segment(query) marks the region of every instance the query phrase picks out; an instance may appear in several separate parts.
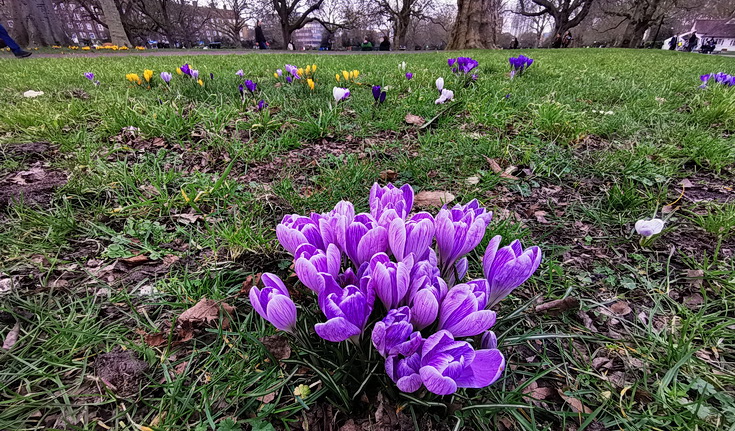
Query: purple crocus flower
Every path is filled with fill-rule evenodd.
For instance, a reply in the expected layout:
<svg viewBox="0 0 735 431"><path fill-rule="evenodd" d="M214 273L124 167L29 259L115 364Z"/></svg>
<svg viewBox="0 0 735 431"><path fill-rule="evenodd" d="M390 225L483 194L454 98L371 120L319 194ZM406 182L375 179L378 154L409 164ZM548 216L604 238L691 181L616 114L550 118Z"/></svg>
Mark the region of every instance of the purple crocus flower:
<svg viewBox="0 0 735 431"><path fill-rule="evenodd" d="M444 208L440 210L435 219L437 247L439 258L439 266L444 277L448 279L456 261L474 249L480 242L484 235L486 227L492 218L492 213L479 206L478 200L474 200L464 206L456 205L451 210Z"/></svg>
<svg viewBox="0 0 735 431"><path fill-rule="evenodd" d="M94 73L90 72L87 72L83 74L85 78L86 78L91 81L94 81L94 77L95 77Z"/></svg>
<svg viewBox="0 0 735 431"><path fill-rule="evenodd" d="M277 329L289 332L292 332L296 322L296 308L294 303L291 299L288 290L284 284L276 275L269 273L264 273L261 278L265 287L262 290L257 287L252 287L249 293L250 302L253 308L260 316L274 325Z"/></svg>
<svg viewBox="0 0 735 431"><path fill-rule="evenodd" d="M197 79L198 79L199 75L199 71L197 70L191 70L190 74L192 78Z"/></svg>
<svg viewBox="0 0 735 431"><path fill-rule="evenodd" d="M276 235L281 245L294 256L300 245L307 243L312 245L318 249L326 251L319 230L319 221L320 215L314 214L310 217L306 217L294 214L284 216L282 221L276 228Z"/></svg>
<svg viewBox="0 0 735 431"><path fill-rule="evenodd" d="M241 96L241 98L244 102L244 89L243 85L239 85L238 90Z"/></svg>
<svg viewBox="0 0 735 431"><path fill-rule="evenodd" d="M439 271L436 266L436 262L433 263L429 260L418 262L414 265L411 277L411 285L408 296L409 299L408 304L411 310L412 322L415 329L421 330L435 322L438 316L440 305L447 293L448 289L446 283L439 275Z"/></svg>
<svg viewBox="0 0 735 431"><path fill-rule="evenodd" d="M376 85L372 87L372 93L376 103L382 103L385 101L386 97L386 92L384 91L381 92L381 86Z"/></svg>
<svg viewBox="0 0 735 431"><path fill-rule="evenodd" d="M355 212L353 204L348 201L341 201L336 204L334 209L327 213L321 214L319 221L319 228L324 244L334 244L338 246L340 250L345 251L346 233L348 227L355 217Z"/></svg>
<svg viewBox="0 0 735 431"><path fill-rule="evenodd" d="M170 82L172 78L172 76L170 73L166 72L161 72L160 75L161 79L168 85Z"/></svg>
<svg viewBox="0 0 735 431"><path fill-rule="evenodd" d="M244 73L242 69L238 70L235 74L240 77L243 77L244 75Z"/></svg>
<svg viewBox="0 0 735 431"><path fill-rule="evenodd" d="M482 349L497 349L497 337L493 331L487 331L482 335L480 345Z"/></svg>
<svg viewBox="0 0 735 431"><path fill-rule="evenodd" d="M444 329L459 337L472 336L477 335L489 329L495 323L496 315L494 311L488 310L484 310L485 304L484 297L477 298L474 287L468 284L459 284L450 289L441 304L439 312L439 329Z"/></svg>
<svg viewBox="0 0 735 431"><path fill-rule="evenodd" d="M425 259L433 240L435 232L435 225L434 218L428 212L420 212L413 215L409 220L405 221L400 218L393 219L388 228L388 241L390 249L392 253L398 261L401 261L412 253L416 259Z"/></svg>
<svg viewBox="0 0 735 431"><path fill-rule="evenodd" d="M258 101L257 106L257 110L260 111L264 109L264 108L268 106L268 104L262 99Z"/></svg>
<svg viewBox="0 0 735 431"><path fill-rule="evenodd" d="M361 335L373 308L373 298L354 285L349 285L343 289L337 285L330 275L325 275L325 287L319 295L319 306L327 318L327 322L316 324L314 328L316 332L321 338L333 342L340 342Z"/></svg>
<svg viewBox="0 0 735 431"><path fill-rule="evenodd" d="M192 70L188 64L188 62L180 67L181 72L186 75L191 76L192 76Z"/></svg>
<svg viewBox="0 0 735 431"><path fill-rule="evenodd" d="M372 256L369 265L369 271L370 277L367 288L372 290L381 301L387 310L390 310L404 304L406 295L409 291L411 270L414 262L412 256L410 256L402 262L395 263L390 260L387 254L380 252Z"/></svg>
<svg viewBox="0 0 735 431"><path fill-rule="evenodd" d="M466 75L478 66L479 64L477 61L469 57L459 57L457 58L452 58L448 59L448 66L451 67L453 72L457 73L461 72Z"/></svg>
<svg viewBox="0 0 735 431"><path fill-rule="evenodd" d="M345 246L345 252L357 268L363 263L369 261L376 253L385 252L388 246L387 229L379 225L377 221L369 214L362 213L355 216L352 222L346 227Z"/></svg>
<svg viewBox="0 0 735 431"><path fill-rule="evenodd" d="M430 392L440 395L448 395L454 393L459 388L481 388L490 385L500 377L505 367L505 361L502 355L498 350L490 349L476 351L465 341L456 341L449 331L441 330L427 338L422 345L419 374L422 382Z"/></svg>
<svg viewBox="0 0 735 431"><path fill-rule="evenodd" d="M510 57L509 62L512 68L511 73L511 78L513 78L516 73L521 74L529 67L533 64L534 60L530 58L523 55L519 55L518 57Z"/></svg>
<svg viewBox="0 0 735 431"><path fill-rule="evenodd" d="M298 73L298 68L295 66L287 64L284 68L294 79L299 79L301 78L299 74Z"/></svg>
<svg viewBox="0 0 735 431"><path fill-rule="evenodd" d="M542 253L539 247L535 246L523 250L520 241L516 240L506 247L498 248L502 238L498 235L493 238L488 245L483 260L483 271L488 284L489 291L487 301L487 306L492 307L508 295L516 288L529 279L539 266L542 258Z"/></svg>
<svg viewBox="0 0 735 431"><path fill-rule="evenodd" d="M280 77L282 76L282 69L277 69L276 72L277 76Z"/></svg>
<svg viewBox="0 0 735 431"><path fill-rule="evenodd" d="M411 80L413 77L413 73L407 72L405 75L405 76L407 80Z"/></svg>
<svg viewBox="0 0 735 431"><path fill-rule="evenodd" d="M291 82L292 84L292 80L291 76L287 76L286 78L286 82L290 84Z"/></svg>
<svg viewBox="0 0 735 431"><path fill-rule="evenodd" d="M414 332L409 308L405 306L395 309L391 309L383 320L376 323L372 333L372 342L376 349L384 358L390 355L415 353L422 340L419 332Z"/></svg>
<svg viewBox="0 0 735 431"><path fill-rule="evenodd" d="M324 289L325 283L324 278L322 274L328 274L336 279L340 272L341 262L341 253L338 247L333 244L328 244L326 252L308 243L303 243L297 250L295 254L295 262L294 269L300 281L307 287L318 294Z"/></svg>
<svg viewBox="0 0 735 431"><path fill-rule="evenodd" d="M411 211L413 204L414 196L414 192L410 185L406 184L397 189L391 182L382 188L378 183L374 183L370 192L369 202L371 215L377 219L381 218L383 212L389 209L394 209L399 217L405 219Z"/></svg>
<svg viewBox="0 0 735 431"><path fill-rule="evenodd" d="M244 84L250 93L254 93L256 90L257 86L256 82L255 84L252 80L246 80Z"/></svg>

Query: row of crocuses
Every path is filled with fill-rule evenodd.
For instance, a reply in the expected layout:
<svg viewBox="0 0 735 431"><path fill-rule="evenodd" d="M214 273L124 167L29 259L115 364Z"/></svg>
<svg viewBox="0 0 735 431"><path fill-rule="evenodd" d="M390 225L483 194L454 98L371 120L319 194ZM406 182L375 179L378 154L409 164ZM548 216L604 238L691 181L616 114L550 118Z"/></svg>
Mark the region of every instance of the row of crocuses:
<svg viewBox="0 0 735 431"><path fill-rule="evenodd" d="M484 277L467 281L469 262L467 256L481 243L492 217L476 200L450 208L444 207L434 216L427 212L412 213L414 193L409 184L398 188L390 184L384 187L374 184L369 199L370 213L355 214L352 202L341 201L329 213L286 216L276 229L277 239L294 257L294 268L300 282L312 290L325 321L315 324L312 330L320 337L331 342L359 342L362 337L370 336L373 346L384 359L385 371L401 391L413 392L422 388L439 395L453 394L458 388L479 388L488 386L500 378L505 366L504 356L497 348L496 336L490 329L496 321L496 313L490 309L530 277L541 263L542 253L538 247L523 249L519 239L502 248L500 235L491 239L482 260ZM300 313L283 281L272 273L262 275L263 287L250 290L250 301L257 313L280 330L294 332Z"/></svg>
<svg viewBox="0 0 735 431"><path fill-rule="evenodd" d="M315 90L317 65L308 65L304 68L288 64L282 69L277 69L273 74L276 79L283 79L285 84L303 83L311 90ZM477 70L479 63L470 57L449 58L447 62L454 74L464 78L464 86L478 79ZM510 73L511 78L522 73L534 62L531 58L521 56L508 59L512 69ZM126 79L130 82L139 86L150 88L153 83L153 70L145 69L142 78L136 73L126 74ZM436 87L440 96L435 100L435 104L442 104L454 99L454 91L444 87L444 77L439 77L436 81ZM361 73L357 70L349 71L345 70L334 75L338 84L352 84L363 85L357 80ZM176 69L177 74L190 78L200 86L205 86L205 81L200 77L198 69L193 69L188 63ZM351 93L348 87L335 86L332 93L336 103L349 99ZM237 87L244 102L247 90L252 96L256 92L257 84L248 79ZM376 103L384 103L387 97L387 92L379 86L372 86L372 90ZM160 78L168 87L171 83L173 75L164 71L160 73ZM398 67L404 71L407 80L411 80L414 76L412 72L406 72L406 63L402 62ZM83 75L96 85L100 85L93 72L88 72ZM268 105L261 98L256 104L259 110ZM234 74L244 79L244 73L241 69ZM214 74L210 73L209 78L214 81Z"/></svg>

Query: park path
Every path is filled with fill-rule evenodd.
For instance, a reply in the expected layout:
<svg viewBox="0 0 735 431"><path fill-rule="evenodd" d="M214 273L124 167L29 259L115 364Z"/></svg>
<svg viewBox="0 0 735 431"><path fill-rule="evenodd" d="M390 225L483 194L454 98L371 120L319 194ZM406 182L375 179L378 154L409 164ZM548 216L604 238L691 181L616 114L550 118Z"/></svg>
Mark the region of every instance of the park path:
<svg viewBox="0 0 735 431"><path fill-rule="evenodd" d="M76 58L99 57L138 56L179 56L202 55L240 55L257 54L261 55L280 54L302 54L335 55L385 55L403 53L433 53L438 51L371 51L367 52L359 51L318 51L314 50L308 51L266 50L229 50L225 49L221 50L165 50L160 50L131 51L127 52L100 52L72 51L68 50L63 53L59 52L33 52L32 58ZM12 58L13 56L9 53L0 54L0 58Z"/></svg>

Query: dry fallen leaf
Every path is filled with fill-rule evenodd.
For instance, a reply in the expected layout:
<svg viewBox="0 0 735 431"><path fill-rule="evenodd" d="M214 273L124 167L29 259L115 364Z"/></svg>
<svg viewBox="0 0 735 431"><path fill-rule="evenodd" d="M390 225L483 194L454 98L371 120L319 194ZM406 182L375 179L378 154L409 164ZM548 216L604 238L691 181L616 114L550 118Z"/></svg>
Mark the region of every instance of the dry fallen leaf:
<svg viewBox="0 0 735 431"><path fill-rule="evenodd" d="M490 158L486 156L485 157L492 171L497 174L503 173L503 170L495 159Z"/></svg>
<svg viewBox="0 0 735 431"><path fill-rule="evenodd" d="M553 300L548 302L537 305L535 308L536 313L545 313L553 316L561 313L568 310L578 308L579 304L579 300L572 296L557 300Z"/></svg>
<svg viewBox="0 0 735 431"><path fill-rule="evenodd" d="M138 254L138 255L130 257L131 258L123 258L119 260L123 262L124 262L130 265L134 266L142 264L148 262L149 260L148 256L142 254Z"/></svg>
<svg viewBox="0 0 735 431"><path fill-rule="evenodd" d="M405 117L405 122L412 125L421 126L425 124L425 119L419 116L412 114L408 113Z"/></svg>
<svg viewBox="0 0 735 431"><path fill-rule="evenodd" d="M182 214L175 214L171 216L181 223L186 225L194 223L199 220L202 219L202 216L198 214L191 214L186 213Z"/></svg>
<svg viewBox="0 0 735 431"><path fill-rule="evenodd" d="M465 182L470 185L474 185L478 184L480 180L479 177L475 176L472 176L465 179Z"/></svg>
<svg viewBox="0 0 735 431"><path fill-rule="evenodd" d="M558 392L561 398L569 404L574 412L579 413L581 412L587 414L591 414L593 410L583 405L582 401L576 398L569 396L565 395L561 389L558 389Z"/></svg>
<svg viewBox="0 0 735 431"><path fill-rule="evenodd" d="M539 223L545 224L549 224L549 221L545 218L546 212L541 210L539 210L534 212L534 216Z"/></svg>
<svg viewBox="0 0 735 431"><path fill-rule="evenodd" d="M18 341L20 328L20 322L16 322L15 326L11 330L7 335L3 343L3 349L10 350L16 343Z"/></svg>
<svg viewBox="0 0 735 431"><path fill-rule="evenodd" d="M702 287L703 282L704 272L702 269L692 270L694 269L688 269L686 275L689 280L693 288L698 288Z"/></svg>
<svg viewBox="0 0 735 431"><path fill-rule="evenodd" d="M382 180L392 182L396 180L397 176L398 175L396 171L392 170L387 170L380 172L380 177Z"/></svg>
<svg viewBox="0 0 735 431"><path fill-rule="evenodd" d="M626 301L618 301L609 306L610 310L618 317L622 317L632 312L632 309Z"/></svg>
<svg viewBox="0 0 735 431"><path fill-rule="evenodd" d="M257 400L258 400L265 404L269 403L275 399L275 397L276 393L274 392L267 394L257 398Z"/></svg>
<svg viewBox="0 0 735 431"><path fill-rule="evenodd" d="M226 330L229 326L229 316L234 312L235 308L223 302L202 298L197 304L183 312L178 319L178 323L183 325L187 323L194 325L209 324L218 320L220 313L220 307L223 311L222 328Z"/></svg>
<svg viewBox="0 0 735 431"><path fill-rule="evenodd" d="M455 199L454 195L448 192L442 191L422 191L415 195L414 204L418 207L435 207L443 205L451 202Z"/></svg>
<svg viewBox="0 0 735 431"><path fill-rule="evenodd" d="M291 350L290 345L288 339L280 335L273 335L265 337L259 339L274 358L279 359L288 359L291 354Z"/></svg>

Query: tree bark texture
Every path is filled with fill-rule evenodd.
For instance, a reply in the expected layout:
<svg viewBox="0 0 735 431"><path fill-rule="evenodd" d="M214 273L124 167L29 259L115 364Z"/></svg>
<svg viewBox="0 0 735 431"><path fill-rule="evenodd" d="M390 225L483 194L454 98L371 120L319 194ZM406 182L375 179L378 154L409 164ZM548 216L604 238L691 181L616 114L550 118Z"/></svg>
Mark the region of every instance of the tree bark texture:
<svg viewBox="0 0 735 431"><path fill-rule="evenodd" d="M447 49L451 50L464 49L476 49L495 48L494 44L488 40L488 34L490 33L492 25L488 12L493 0L457 0L458 11L456 20L450 36L450 40Z"/></svg>
<svg viewBox="0 0 735 431"><path fill-rule="evenodd" d="M112 44L120 46L132 47L126 32L123 26L120 14L116 4L114 0L99 0L101 6Z"/></svg>

